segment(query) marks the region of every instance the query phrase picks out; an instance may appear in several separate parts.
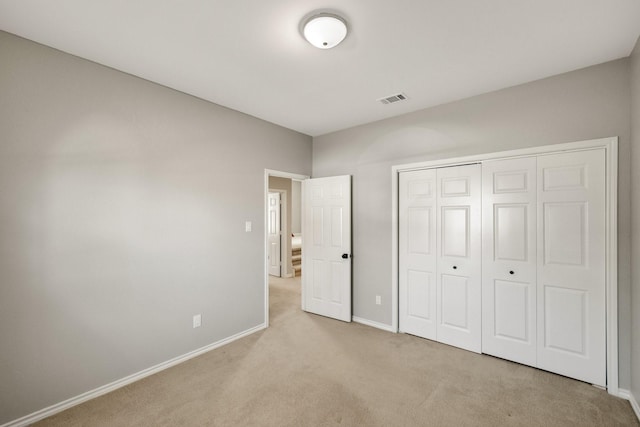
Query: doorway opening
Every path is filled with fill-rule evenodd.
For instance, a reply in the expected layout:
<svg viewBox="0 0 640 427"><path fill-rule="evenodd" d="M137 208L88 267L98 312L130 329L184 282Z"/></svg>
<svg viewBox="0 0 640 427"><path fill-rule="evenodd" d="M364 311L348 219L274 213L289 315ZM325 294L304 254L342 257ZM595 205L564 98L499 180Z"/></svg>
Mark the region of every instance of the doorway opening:
<svg viewBox="0 0 640 427"><path fill-rule="evenodd" d="M271 285L278 293L292 291L300 293L302 268L302 191L302 181L309 178L309 176L274 170L265 170L264 188L265 218L265 249L264 253L265 271L265 326L269 326L270 316L270 289ZM282 301L291 301L291 298L278 298L273 302ZM301 303L299 296L297 300Z"/></svg>

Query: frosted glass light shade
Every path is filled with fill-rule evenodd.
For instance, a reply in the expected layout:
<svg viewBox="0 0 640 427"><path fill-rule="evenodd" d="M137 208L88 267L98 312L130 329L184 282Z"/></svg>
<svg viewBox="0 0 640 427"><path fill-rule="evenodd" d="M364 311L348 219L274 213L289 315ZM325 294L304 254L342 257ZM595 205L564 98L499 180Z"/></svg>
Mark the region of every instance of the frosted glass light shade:
<svg viewBox="0 0 640 427"><path fill-rule="evenodd" d="M305 23L303 33L306 40L314 46L321 49L327 49L332 48L339 44L347 36L347 29L346 22L338 16L329 14L321 14L312 17Z"/></svg>

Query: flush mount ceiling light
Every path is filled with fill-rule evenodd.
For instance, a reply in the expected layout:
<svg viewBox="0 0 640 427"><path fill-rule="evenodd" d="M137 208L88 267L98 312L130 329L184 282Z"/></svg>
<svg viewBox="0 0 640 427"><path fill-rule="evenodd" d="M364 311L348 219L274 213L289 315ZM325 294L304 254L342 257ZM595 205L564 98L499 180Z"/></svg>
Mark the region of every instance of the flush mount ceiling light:
<svg viewBox="0 0 640 427"><path fill-rule="evenodd" d="M315 47L322 49L329 49L338 45L347 36L347 28L346 21L341 17L337 15L328 13L321 13L312 16L305 21L303 25L303 34L306 40Z"/></svg>

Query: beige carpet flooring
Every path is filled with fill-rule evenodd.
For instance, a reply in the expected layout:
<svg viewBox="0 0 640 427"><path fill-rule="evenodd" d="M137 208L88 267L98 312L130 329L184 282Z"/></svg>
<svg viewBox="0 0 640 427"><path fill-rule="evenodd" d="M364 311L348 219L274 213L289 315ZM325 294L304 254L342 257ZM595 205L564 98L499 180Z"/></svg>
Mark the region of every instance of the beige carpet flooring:
<svg viewBox="0 0 640 427"><path fill-rule="evenodd" d="M302 312L300 308L300 281L296 279L272 280L270 295L270 328L44 420L36 425L43 426L418 426L640 426L628 401L610 396L604 391L587 384L492 357L480 355L404 334L393 334L359 324L350 324Z"/></svg>

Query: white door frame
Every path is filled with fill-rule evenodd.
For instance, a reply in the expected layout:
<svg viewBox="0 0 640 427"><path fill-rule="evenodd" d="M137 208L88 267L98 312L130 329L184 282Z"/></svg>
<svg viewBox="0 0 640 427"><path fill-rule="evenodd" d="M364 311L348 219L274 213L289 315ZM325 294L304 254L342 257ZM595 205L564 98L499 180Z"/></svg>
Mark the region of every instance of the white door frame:
<svg viewBox="0 0 640 427"><path fill-rule="evenodd" d="M617 223L618 137L606 138L526 148L499 152L392 166L392 279L392 328L393 332L398 332L398 287L399 283L398 276L399 271L398 264L398 176L400 172L421 169L459 165L482 161L524 157L548 153L579 151L588 149L601 148L605 149L606 173L606 286L607 376L607 389L610 394L620 396L618 372L618 299L617 266Z"/></svg>
<svg viewBox="0 0 640 427"><path fill-rule="evenodd" d="M264 321L265 327L269 327L269 268L267 260L268 248L268 206L269 178L270 176L300 180L304 180L310 178L310 176L268 169L265 169L264 174L263 208L264 222L264 238L263 251L264 273ZM281 251L283 245L281 243Z"/></svg>

